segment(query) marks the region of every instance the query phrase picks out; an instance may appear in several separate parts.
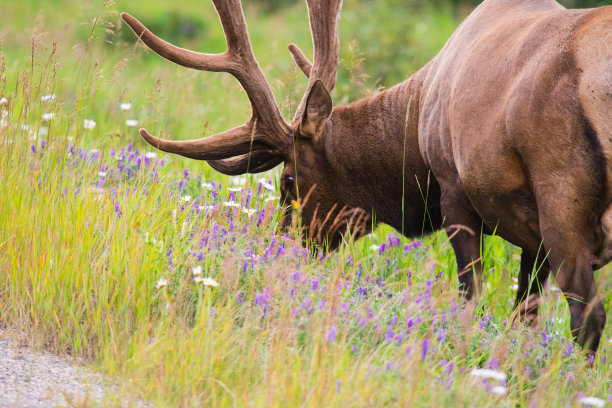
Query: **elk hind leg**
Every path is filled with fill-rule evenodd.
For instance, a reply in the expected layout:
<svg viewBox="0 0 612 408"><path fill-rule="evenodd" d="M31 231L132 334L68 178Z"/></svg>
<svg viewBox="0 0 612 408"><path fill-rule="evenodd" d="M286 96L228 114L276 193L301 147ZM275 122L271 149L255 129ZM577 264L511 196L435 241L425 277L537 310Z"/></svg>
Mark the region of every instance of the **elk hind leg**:
<svg viewBox="0 0 612 408"><path fill-rule="evenodd" d="M594 235L588 226L595 224L595 216L587 213L584 208L574 207L572 212L555 211L543 212L540 217L540 223L544 245L548 253L548 262L558 284L568 303L571 317L570 325L574 339L587 353L595 353L599 345L606 319L606 314L602 300L598 294L593 271L593 259ZM567 214L567 217L556 217L555 214Z"/></svg>

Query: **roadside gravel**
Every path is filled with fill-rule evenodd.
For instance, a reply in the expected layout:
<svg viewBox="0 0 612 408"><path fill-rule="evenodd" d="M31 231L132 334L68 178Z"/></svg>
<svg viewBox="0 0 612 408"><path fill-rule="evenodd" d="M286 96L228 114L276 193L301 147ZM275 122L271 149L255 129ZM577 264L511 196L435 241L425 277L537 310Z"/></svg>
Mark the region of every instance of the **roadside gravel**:
<svg viewBox="0 0 612 408"><path fill-rule="evenodd" d="M15 408L19 407L38 408L77 406L114 406L118 403L115 394L115 387L104 381L104 377L99 374L90 372L74 359L60 357L44 352L37 352L17 347L11 341L9 337L1 338L3 334L0 329L0 408ZM118 404L124 406L148 406L146 403L134 401L135 404Z"/></svg>

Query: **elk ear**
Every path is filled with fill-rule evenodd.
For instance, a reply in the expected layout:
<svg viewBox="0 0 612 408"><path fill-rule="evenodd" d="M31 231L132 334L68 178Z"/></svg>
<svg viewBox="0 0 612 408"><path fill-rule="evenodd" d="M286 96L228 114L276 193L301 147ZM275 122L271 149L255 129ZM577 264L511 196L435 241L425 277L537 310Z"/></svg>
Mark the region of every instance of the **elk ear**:
<svg viewBox="0 0 612 408"><path fill-rule="evenodd" d="M332 99L321 80L317 80L312 86L308 95L304 112L300 125L300 134L306 137L313 138L317 138L321 131L324 125L331 115L332 109Z"/></svg>

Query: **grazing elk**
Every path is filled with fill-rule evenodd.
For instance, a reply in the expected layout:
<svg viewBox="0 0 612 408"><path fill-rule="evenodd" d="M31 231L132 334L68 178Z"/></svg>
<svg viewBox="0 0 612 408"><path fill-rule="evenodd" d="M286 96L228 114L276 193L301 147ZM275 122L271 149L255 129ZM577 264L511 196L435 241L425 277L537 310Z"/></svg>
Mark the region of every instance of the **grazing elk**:
<svg viewBox="0 0 612 408"><path fill-rule="evenodd" d="M594 279L593 270L612 259L612 162L612 50L612 7L586 10L567 10L553 0L485 0L459 27L438 55L409 79L377 95L333 108L330 93L335 84L339 45L337 28L342 0L307 0L315 55L312 64L294 44L288 47L296 63L310 81L291 123L284 121L270 88L252 52L240 0L213 0L226 36L228 50L220 54L203 54L179 48L160 40L129 14L122 14L123 19L149 48L172 62L195 69L228 72L237 78L252 104L252 115L247 123L231 130L191 142L161 140L140 129L143 139L160 150L206 161L215 169L229 175L262 172L284 163L281 182L282 202L309 193L302 214L306 234L326 237L333 248L342 240L341 233L356 226L333 228L340 221L354 221L356 214L371 214L410 237L445 227L457 256L460 286L469 298L478 290L482 271L479 250L479 231L495 232L522 249L517 306L531 293L537 295L551 270L568 301L571 315L571 329L576 341L592 353L597 349L607 316Z"/></svg>

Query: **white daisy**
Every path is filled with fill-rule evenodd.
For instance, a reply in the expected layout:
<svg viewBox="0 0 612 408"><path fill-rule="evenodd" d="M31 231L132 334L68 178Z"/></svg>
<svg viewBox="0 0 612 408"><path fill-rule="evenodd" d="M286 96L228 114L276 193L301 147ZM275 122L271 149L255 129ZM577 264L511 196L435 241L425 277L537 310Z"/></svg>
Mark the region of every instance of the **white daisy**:
<svg viewBox="0 0 612 408"><path fill-rule="evenodd" d="M44 121L48 121L54 118L55 114L56 113L48 112L42 114L42 118Z"/></svg>
<svg viewBox="0 0 612 408"><path fill-rule="evenodd" d="M41 101L50 101L54 100L56 96L53 94L48 94L50 95L45 95L41 97Z"/></svg>
<svg viewBox="0 0 612 408"><path fill-rule="evenodd" d="M269 182L265 181L266 182L261 183L264 188L271 191L275 191L275 189L274 185Z"/></svg>
<svg viewBox="0 0 612 408"><path fill-rule="evenodd" d="M121 103L120 105L120 109L124 111L127 111L131 109L132 105L131 103Z"/></svg>
<svg viewBox="0 0 612 408"><path fill-rule="evenodd" d="M145 155L146 158L153 159L157 158L157 153L155 152L146 152Z"/></svg>
<svg viewBox="0 0 612 408"><path fill-rule="evenodd" d="M232 184L236 185L237 186L244 186L246 183L246 178L242 177L234 177L232 180Z"/></svg>
<svg viewBox="0 0 612 408"><path fill-rule="evenodd" d="M233 187L226 189L231 192L238 192L242 190L242 187Z"/></svg>
<svg viewBox="0 0 612 408"><path fill-rule="evenodd" d="M227 202L223 202L223 206L227 207L231 207L236 208L240 207L240 204L236 202L232 201L225 201Z"/></svg>
<svg viewBox="0 0 612 408"><path fill-rule="evenodd" d="M506 395L507 391L505 387L501 386L495 386L491 391L496 394L501 395Z"/></svg>
<svg viewBox="0 0 612 408"><path fill-rule="evenodd" d="M199 265L192 269L192 273L194 277L199 276L202 274L202 267Z"/></svg>
<svg viewBox="0 0 612 408"><path fill-rule="evenodd" d="M219 286L219 283L214 280L213 278L207 277L202 279L201 283L206 286L216 287Z"/></svg>
<svg viewBox="0 0 612 408"><path fill-rule="evenodd" d="M501 372L490 369L472 369L471 374L472 377L478 377L488 379L493 379L498 381L502 381L506 380L507 376L506 374Z"/></svg>
<svg viewBox="0 0 612 408"><path fill-rule="evenodd" d="M126 125L129 127L136 127L138 124L138 120L133 119L130 119L126 120Z"/></svg>
<svg viewBox="0 0 612 408"><path fill-rule="evenodd" d="M94 129L96 125L96 123L94 120L84 119L84 123L83 125L85 129Z"/></svg>
<svg viewBox="0 0 612 408"><path fill-rule="evenodd" d="M595 397L590 396L588 397L584 397L579 400L580 404L591 407L598 407L596 408L604 407L606 403L606 401L602 399Z"/></svg>
<svg viewBox="0 0 612 408"><path fill-rule="evenodd" d="M161 278L157 281L156 286L156 288L159 289L168 285L168 281L166 279L162 278Z"/></svg>

